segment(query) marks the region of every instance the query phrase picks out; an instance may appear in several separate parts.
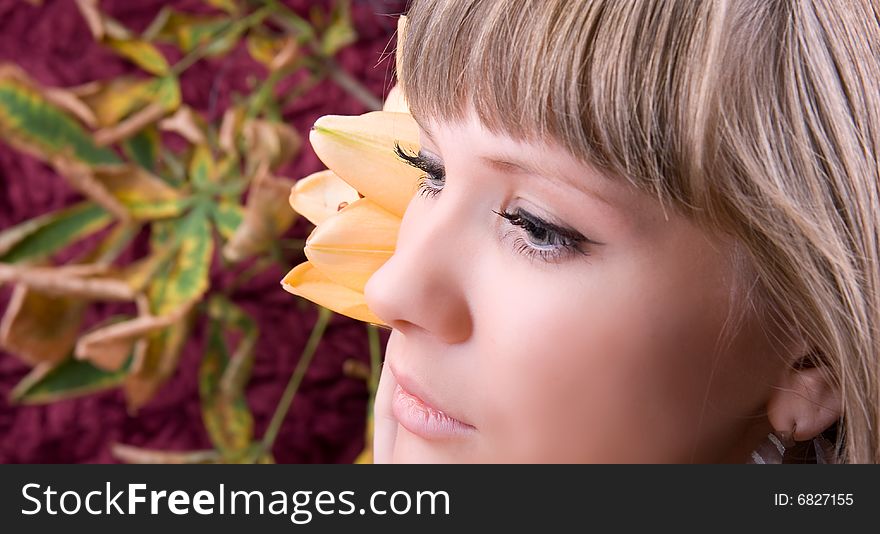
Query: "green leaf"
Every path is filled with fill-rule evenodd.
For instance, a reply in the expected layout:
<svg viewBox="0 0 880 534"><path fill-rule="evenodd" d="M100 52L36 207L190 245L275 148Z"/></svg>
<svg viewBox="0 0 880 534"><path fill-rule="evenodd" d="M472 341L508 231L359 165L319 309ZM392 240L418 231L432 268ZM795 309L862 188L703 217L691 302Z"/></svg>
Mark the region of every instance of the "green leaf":
<svg viewBox="0 0 880 534"><path fill-rule="evenodd" d="M236 4L235 0L205 0L207 4L231 14L237 14L239 10L238 6Z"/></svg>
<svg viewBox="0 0 880 534"><path fill-rule="evenodd" d="M185 217L170 222L171 224L154 228L178 241L178 247L171 260L151 283L148 291L152 312L157 315L165 315L201 298L208 288L210 269L214 246L209 220L208 207L204 204L197 204Z"/></svg>
<svg viewBox="0 0 880 534"><path fill-rule="evenodd" d="M160 138L158 132L153 125L142 130L132 137L124 141L122 145L123 150L130 160L147 170L156 174L160 147Z"/></svg>
<svg viewBox="0 0 880 534"><path fill-rule="evenodd" d="M111 167L101 167L95 170L95 178L130 214L135 220L148 220L180 216L193 201L192 196L184 196L181 192L154 175L134 165L123 165Z"/></svg>
<svg viewBox="0 0 880 534"><path fill-rule="evenodd" d="M43 96L41 88L33 82L19 69L7 66L0 66L0 137L18 149L25 151L45 161L49 161L56 155L65 154L89 165L120 163L120 159L112 149L97 146L90 134L74 119L66 112L59 107L51 103Z"/></svg>
<svg viewBox="0 0 880 534"><path fill-rule="evenodd" d="M220 235L227 240L232 237L244 218L244 210L239 204L229 201L221 201L212 208L212 217Z"/></svg>
<svg viewBox="0 0 880 534"><path fill-rule="evenodd" d="M197 145L191 157L189 169L189 177L191 182L195 185L197 189L203 189L212 183L216 181L217 175L216 163L211 152L210 148L205 145Z"/></svg>
<svg viewBox="0 0 880 534"><path fill-rule="evenodd" d="M108 212L91 202L84 202L25 222L0 233L0 245L5 249L0 257L0 261L10 263L20 262L26 259L35 259L44 258L76 240L82 238L103 228L112 222L112 218Z"/></svg>
<svg viewBox="0 0 880 534"><path fill-rule="evenodd" d="M132 76L121 76L101 82L95 91L80 98L94 113L99 127L106 127L115 126L125 117L144 107L154 101L157 90L156 85L156 79L144 78L136 78Z"/></svg>
<svg viewBox="0 0 880 534"><path fill-rule="evenodd" d="M235 395L242 394L250 376L254 359L256 342L259 336L259 330L255 320L243 310L221 295L214 295L208 303L208 315L222 323L224 331L243 334L224 372L221 382L221 390L228 395Z"/></svg>
<svg viewBox="0 0 880 534"><path fill-rule="evenodd" d="M174 75L170 75L156 80L156 101L162 105L165 110L172 111L178 108L181 103L181 93L178 79Z"/></svg>
<svg viewBox="0 0 880 534"><path fill-rule="evenodd" d="M297 15L291 11L283 10L275 14L275 18L281 22L288 34L296 38L299 43L303 44L313 40L315 37L315 31L312 25L306 20Z"/></svg>
<svg viewBox="0 0 880 534"><path fill-rule="evenodd" d="M230 357L222 333L220 321L212 320L206 348L199 370L199 388L201 400L203 420L211 440L226 460L234 460L246 453L253 438L253 418L242 391L230 392L221 387L222 376L230 362Z"/></svg>
<svg viewBox="0 0 880 534"><path fill-rule="evenodd" d="M105 371L96 367L89 362L75 359L71 357L54 367L44 366L38 366L22 379L10 393L10 402L24 404L44 404L89 394L119 386L123 381L127 373L131 360L129 355L129 360L120 370L112 372Z"/></svg>
<svg viewBox="0 0 880 534"><path fill-rule="evenodd" d="M146 71L159 76L164 76L170 73L170 67L167 61L160 51L152 44L143 40L131 39L124 40L118 39L108 38L105 42L108 46Z"/></svg>
<svg viewBox="0 0 880 534"><path fill-rule="evenodd" d="M332 16L331 23L324 32L321 38L321 53L327 57L332 57L342 48L356 42L357 35L351 21L350 6L347 1L340 1L335 7Z"/></svg>
<svg viewBox="0 0 880 534"><path fill-rule="evenodd" d="M208 19L191 17L189 20L181 19L175 30L176 38L178 46L181 50L188 53L192 51L199 46L204 44L210 41L231 26L232 22L226 18L212 18Z"/></svg>

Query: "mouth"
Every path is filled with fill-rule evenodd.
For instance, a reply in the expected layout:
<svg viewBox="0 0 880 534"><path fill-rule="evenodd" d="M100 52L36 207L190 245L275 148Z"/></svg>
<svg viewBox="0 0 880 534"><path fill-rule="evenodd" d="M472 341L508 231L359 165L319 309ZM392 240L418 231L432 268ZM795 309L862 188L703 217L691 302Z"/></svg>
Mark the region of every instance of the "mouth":
<svg viewBox="0 0 880 534"><path fill-rule="evenodd" d="M392 399L392 413L399 423L409 432L427 440L440 440L457 439L469 436L475 432L476 428L453 417L426 401L421 397L410 390L417 388L416 384L404 376L399 375L393 368L391 370L397 382L397 386Z"/></svg>

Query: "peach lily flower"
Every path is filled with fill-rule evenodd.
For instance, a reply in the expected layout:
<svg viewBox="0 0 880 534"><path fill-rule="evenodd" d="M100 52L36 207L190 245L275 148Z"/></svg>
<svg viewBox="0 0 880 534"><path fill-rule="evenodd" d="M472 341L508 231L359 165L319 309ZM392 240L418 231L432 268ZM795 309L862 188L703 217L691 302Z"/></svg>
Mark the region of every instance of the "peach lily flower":
<svg viewBox="0 0 880 534"><path fill-rule="evenodd" d="M371 323L384 324L369 310L364 297L364 287L368 279L393 254L401 219L410 200L416 191L421 172L401 161L394 152L395 142L406 150L418 152L418 126L408 111L403 96L396 87L389 96L383 110L356 116L325 116L318 119L310 133L310 141L317 155L330 168L299 180L291 189L290 202L292 208L317 226L307 239L304 251L308 260L292 269L281 282L284 289L343 315Z"/></svg>

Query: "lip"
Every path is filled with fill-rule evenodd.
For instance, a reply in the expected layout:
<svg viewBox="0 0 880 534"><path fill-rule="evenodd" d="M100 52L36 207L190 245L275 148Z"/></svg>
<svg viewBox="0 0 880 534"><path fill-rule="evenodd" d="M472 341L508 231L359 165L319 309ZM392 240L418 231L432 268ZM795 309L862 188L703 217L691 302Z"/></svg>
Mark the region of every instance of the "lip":
<svg viewBox="0 0 880 534"><path fill-rule="evenodd" d="M476 428L453 417L426 401L423 396L418 395L411 390L419 391L416 384L406 377L397 373L392 366L391 370L397 382L397 386L392 399L392 413L399 423L408 431L426 440L438 440L462 438L472 434Z"/></svg>

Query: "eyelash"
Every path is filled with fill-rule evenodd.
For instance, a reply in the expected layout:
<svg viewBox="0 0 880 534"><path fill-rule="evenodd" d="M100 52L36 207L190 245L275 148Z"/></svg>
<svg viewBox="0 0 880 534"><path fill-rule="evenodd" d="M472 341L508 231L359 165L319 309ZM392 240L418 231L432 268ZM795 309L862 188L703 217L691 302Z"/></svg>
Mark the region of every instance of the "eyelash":
<svg viewBox="0 0 880 534"><path fill-rule="evenodd" d="M529 244L523 237L517 236L513 243L515 251L531 259L536 257L548 263L559 262L575 254L590 255L587 251L582 249L580 243L585 242L597 244L573 230L562 228L547 222L519 208L512 212L491 210L496 214L507 220L510 224L521 228L530 236L534 237L536 233L544 236L543 240L550 241L544 248L535 244ZM445 180L445 171L442 165L422 155L409 153L397 144L395 144L395 154L405 163L424 172L418 183L418 195L427 198L435 197L441 192L442 186L438 187L432 182Z"/></svg>

